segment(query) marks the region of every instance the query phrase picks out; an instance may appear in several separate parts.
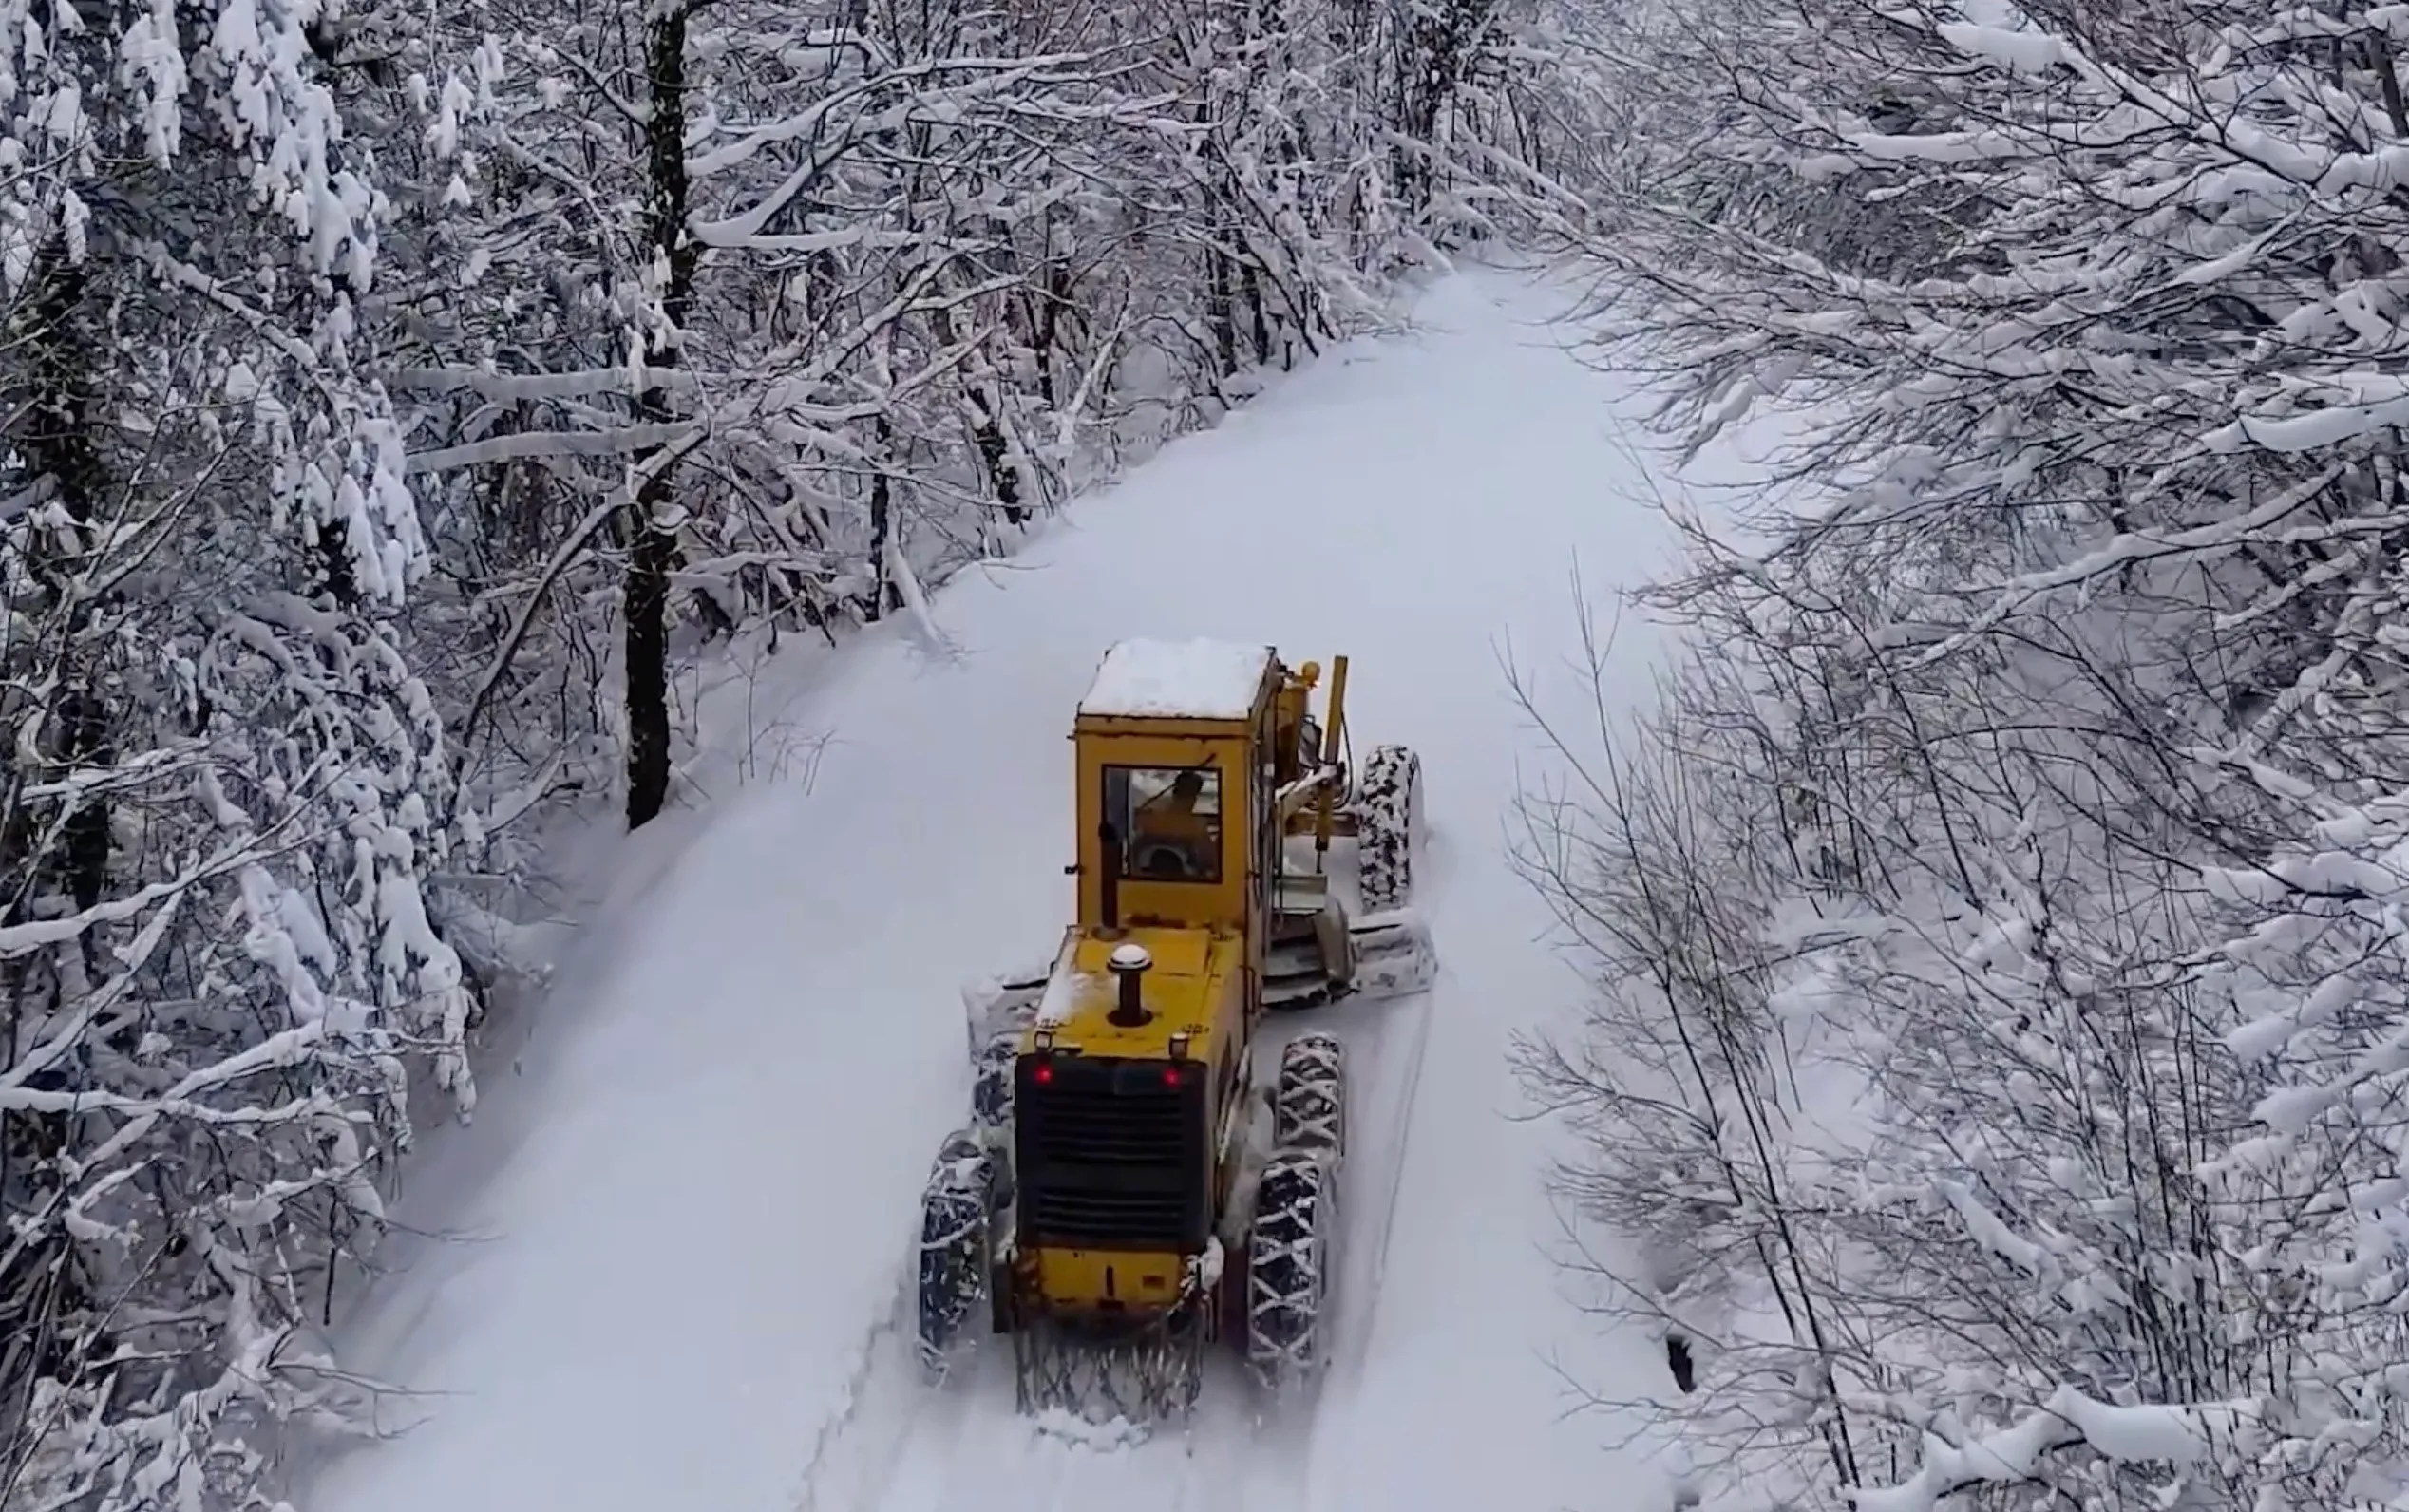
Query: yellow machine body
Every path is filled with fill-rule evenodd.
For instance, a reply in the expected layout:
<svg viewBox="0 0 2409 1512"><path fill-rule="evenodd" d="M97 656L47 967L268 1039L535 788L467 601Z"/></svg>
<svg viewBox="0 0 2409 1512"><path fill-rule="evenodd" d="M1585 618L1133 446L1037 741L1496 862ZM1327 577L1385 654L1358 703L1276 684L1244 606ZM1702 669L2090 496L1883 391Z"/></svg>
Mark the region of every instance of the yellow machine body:
<svg viewBox="0 0 2409 1512"><path fill-rule="evenodd" d="M1202 1087L1192 1110L1180 1114L1213 1131L1243 1108L1249 1025L1243 936L1240 932L1138 926L1108 936L1079 927L1069 932L1052 991L1071 993L1060 1026L1033 1030L1025 1053L1032 1065L1072 1045L1086 1066L1110 1062L1121 1076L1194 1078ZM1179 1304L1192 1280L1186 1269L1201 1251L1190 1235L1167 1234L1157 1243L1047 1243L1041 1232L1017 1252L1019 1290L1045 1312L1055 1314L1155 1314ZM1145 948L1152 958L1143 985L1155 1018L1144 1025L1123 1028L1110 1021L1117 992L1107 963L1113 949L1131 942ZM1205 1226L1218 1219L1232 1177L1209 1139L1193 1156L1192 1178L1204 1195Z"/></svg>
<svg viewBox="0 0 2409 1512"><path fill-rule="evenodd" d="M972 1120L944 1138L922 1194L915 1308L922 1366L939 1380L983 1302L992 1332L1011 1335L1020 1408L1151 1420L1186 1411L1196 1399L1208 1343L1235 1342L1258 1382L1274 1390L1311 1376L1328 1357L1322 1317L1347 1144L1344 1043L1330 1030L1273 1030L1265 1013L1423 991L1436 959L1409 898L1421 792L1418 758L1403 745L1375 746L1356 770L1345 738L1346 659L1288 669L1267 644L1137 640L1111 646L1079 706L1071 733L1076 836L1073 912L1049 961L965 986ZM1352 866L1325 867L1335 835L1351 836Z"/></svg>
<svg viewBox="0 0 2409 1512"><path fill-rule="evenodd" d="M1310 683L1263 648L1256 686L1242 692L1225 675L1223 696L1206 712L1080 710L1072 731L1078 835L1076 921L1067 931L1015 1067L1015 1163L1021 1195L1003 1305L1010 1317L1143 1323L1183 1306L1211 1307L1210 1276L1200 1275L1241 1186L1254 1030L1263 1010L1262 972L1285 837L1298 816L1282 806L1280 790L1305 768L1299 743ZM1147 963L1130 983L1113 966L1132 946Z"/></svg>

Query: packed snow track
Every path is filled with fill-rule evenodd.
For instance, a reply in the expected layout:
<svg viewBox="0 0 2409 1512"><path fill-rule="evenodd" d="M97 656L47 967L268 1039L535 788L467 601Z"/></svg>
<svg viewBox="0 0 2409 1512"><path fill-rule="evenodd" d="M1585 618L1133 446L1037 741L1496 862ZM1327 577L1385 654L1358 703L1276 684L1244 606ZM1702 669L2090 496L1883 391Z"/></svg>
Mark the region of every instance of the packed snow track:
<svg viewBox="0 0 2409 1512"><path fill-rule="evenodd" d="M1516 1120L1508 1036L1577 1005L1583 984L1542 942L1548 919L1508 859L1509 806L1539 748L1506 683L1506 655L1567 701L1581 697L1575 562L1593 606L1660 561L1667 539L1619 419L1635 396L1562 350L1562 290L1483 271L1444 278L1421 301L1414 334L1338 348L1208 432L1182 440L1004 562L964 573L933 598L929 626L899 621L790 671L773 662L750 699L755 746L824 740L811 762L714 792L690 843L566 959L520 1064L485 1114L412 1171L400 1219L461 1240L411 1244L342 1340L353 1368L405 1389L387 1411L397 1437L346 1453L297 1490L301 1512L683 1512L1240 1509L1661 1512L1661 1479L1610 1419L1568 1413L1567 1378L1654 1392L1665 1368L1648 1339L1601 1333L1565 1302L1549 1255L1558 1227L1539 1186L1548 1130ZM1413 893L1440 961L1429 992L1278 1015L1275 1032L1336 1027L1349 1048L1350 1131L1332 1366L1303 1406L1259 1422L1234 1357L1217 1361L1194 1422L1133 1445L1018 1416L1008 1348L990 1340L938 1391L921 1385L913 1352L909 1270L926 1162L967 1101L960 984L1047 954L1071 911L1071 717L1107 646L1133 635L1273 642L1291 661L1347 653L1356 748L1394 740L1421 754L1428 845ZM1636 704L1649 690L1657 637L1626 618L1615 643L1616 695Z"/></svg>

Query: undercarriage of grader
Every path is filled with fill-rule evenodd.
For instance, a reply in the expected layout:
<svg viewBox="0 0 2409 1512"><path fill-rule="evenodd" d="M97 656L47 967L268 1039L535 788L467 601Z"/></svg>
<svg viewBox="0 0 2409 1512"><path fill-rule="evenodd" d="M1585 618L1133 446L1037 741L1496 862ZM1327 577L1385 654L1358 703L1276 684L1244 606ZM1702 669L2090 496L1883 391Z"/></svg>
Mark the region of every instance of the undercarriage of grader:
<svg viewBox="0 0 2409 1512"><path fill-rule="evenodd" d="M1074 718L1077 914L1045 967L965 990L974 1086L971 1121L945 1139L924 1192L917 1296L918 1342L933 1378L942 1378L979 1332L1011 1336L1020 1408L1143 1423L1184 1414L1197 1400L1211 1347L1232 1343L1262 1388L1277 1393L1309 1381L1328 1357L1326 1291L1334 1276L1347 1130L1345 1046L1335 1032L1259 1033L1266 1011L1423 991L1436 971L1429 936L1408 907L1420 831L1420 765L1405 747L1375 747L1357 768L1347 760L1344 658L1337 658L1318 714L1318 666L1285 667L1270 646L1129 640L1110 648ZM1352 882L1331 865L1339 840L1352 840Z"/></svg>

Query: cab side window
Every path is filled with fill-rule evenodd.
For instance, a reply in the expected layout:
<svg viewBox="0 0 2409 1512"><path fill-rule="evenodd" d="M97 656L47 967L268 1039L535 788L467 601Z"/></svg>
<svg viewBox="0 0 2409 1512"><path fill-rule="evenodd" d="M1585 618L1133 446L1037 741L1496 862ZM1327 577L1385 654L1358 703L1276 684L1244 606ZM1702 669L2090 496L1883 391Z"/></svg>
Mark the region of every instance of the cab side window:
<svg viewBox="0 0 2409 1512"><path fill-rule="evenodd" d="M1222 781L1218 765L1209 764L1186 767L1105 767L1104 814L1124 845L1121 873L1131 880L1213 883L1221 880L1223 826Z"/></svg>

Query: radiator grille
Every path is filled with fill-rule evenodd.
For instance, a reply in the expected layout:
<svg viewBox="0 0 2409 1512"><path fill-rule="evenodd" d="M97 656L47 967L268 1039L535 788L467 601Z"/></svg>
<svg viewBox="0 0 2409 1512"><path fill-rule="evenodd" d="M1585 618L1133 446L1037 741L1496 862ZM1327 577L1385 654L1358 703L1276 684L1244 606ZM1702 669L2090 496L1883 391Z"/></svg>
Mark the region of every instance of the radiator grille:
<svg viewBox="0 0 2409 1512"><path fill-rule="evenodd" d="M1031 1127L1035 1150L1043 1162L1092 1165L1131 1166L1178 1164L1185 1147L1184 1104L1178 1089L1156 1085L1127 1087L1068 1085L1070 1078L1058 1076L1054 1084L1037 1088Z"/></svg>
<svg viewBox="0 0 2409 1512"><path fill-rule="evenodd" d="M1106 1248L1119 1246L1176 1248L1185 1210L1184 1195L1176 1191L1148 1192L1115 1192L1093 1189L1075 1190L1061 1182L1048 1182L1026 1194L1028 1226L1041 1245Z"/></svg>
<svg viewBox="0 0 2409 1512"><path fill-rule="evenodd" d="M1062 1055L1052 1058L1050 1079L1039 1083L1024 1062L1016 1090L1016 1163L1023 1243L1028 1245L1200 1248L1208 1223L1204 1143L1204 1081L1201 1068L1189 1067L1178 1085L1166 1085L1166 1064Z"/></svg>

